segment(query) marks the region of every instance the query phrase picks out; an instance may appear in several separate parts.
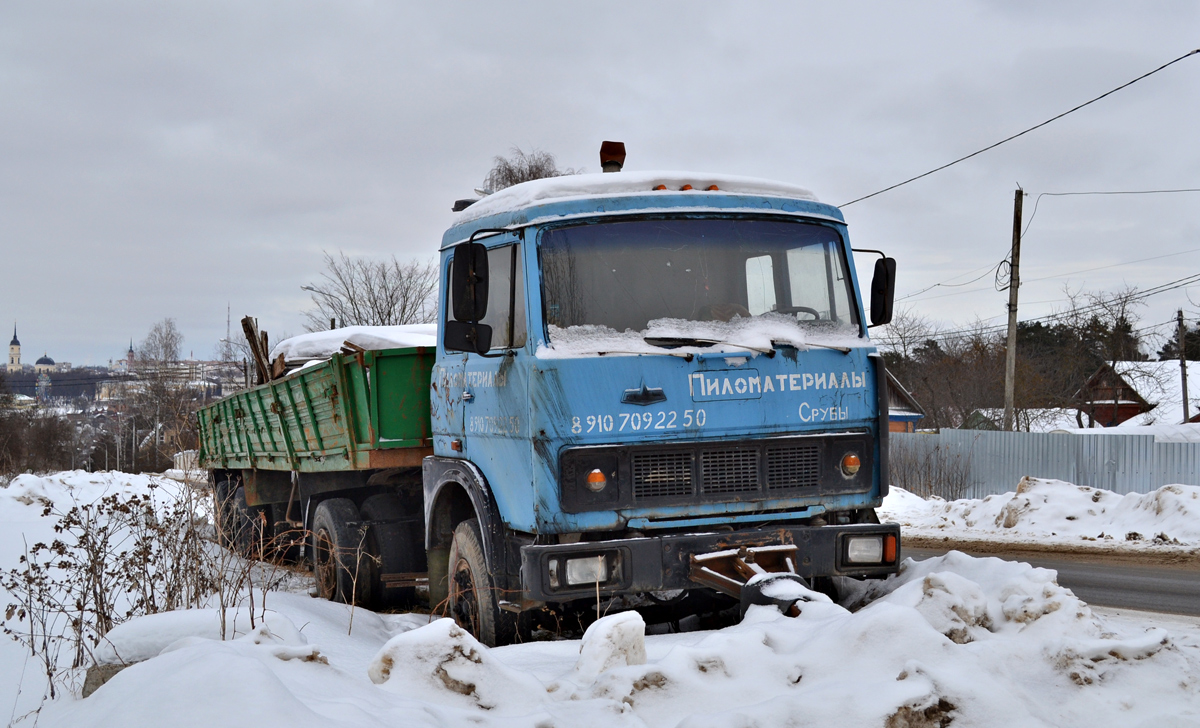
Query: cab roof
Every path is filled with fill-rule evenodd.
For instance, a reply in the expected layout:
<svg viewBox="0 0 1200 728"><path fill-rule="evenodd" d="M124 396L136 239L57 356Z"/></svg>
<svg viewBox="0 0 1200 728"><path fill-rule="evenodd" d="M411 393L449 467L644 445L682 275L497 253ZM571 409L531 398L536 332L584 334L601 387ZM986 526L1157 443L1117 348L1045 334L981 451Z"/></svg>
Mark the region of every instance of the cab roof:
<svg viewBox="0 0 1200 728"><path fill-rule="evenodd" d="M653 171L572 175L536 180L512 186L488 196L455 214L454 224L444 235L443 248L465 240L476 230L484 228L513 228L565 218L671 210L686 211L792 213L845 224L841 213L836 207L820 202L810 190L795 185L748 177L688 172Z"/></svg>

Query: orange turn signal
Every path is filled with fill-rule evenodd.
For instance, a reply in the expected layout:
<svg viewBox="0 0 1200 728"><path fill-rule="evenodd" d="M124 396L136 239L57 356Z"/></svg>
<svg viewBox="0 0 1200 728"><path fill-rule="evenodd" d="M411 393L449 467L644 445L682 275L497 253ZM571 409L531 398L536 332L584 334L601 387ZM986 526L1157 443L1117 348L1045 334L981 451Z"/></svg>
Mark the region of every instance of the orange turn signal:
<svg viewBox="0 0 1200 728"><path fill-rule="evenodd" d="M586 477L586 484L589 490L596 492L602 491L607 486L607 480L603 472L598 469L593 469Z"/></svg>
<svg viewBox="0 0 1200 728"><path fill-rule="evenodd" d="M860 458L855 453L848 453L841 459L841 471L847 476L853 476L860 470L861 466Z"/></svg>
<svg viewBox="0 0 1200 728"><path fill-rule="evenodd" d="M897 552L896 536L892 535L887 535L884 540L884 563L892 563L896 562Z"/></svg>

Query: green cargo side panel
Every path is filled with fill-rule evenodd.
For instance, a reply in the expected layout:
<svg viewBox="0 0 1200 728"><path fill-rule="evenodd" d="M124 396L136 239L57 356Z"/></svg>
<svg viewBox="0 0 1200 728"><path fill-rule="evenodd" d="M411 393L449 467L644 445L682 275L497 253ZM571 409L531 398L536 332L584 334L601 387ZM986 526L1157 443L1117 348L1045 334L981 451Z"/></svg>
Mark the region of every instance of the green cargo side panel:
<svg viewBox="0 0 1200 728"><path fill-rule="evenodd" d="M225 397L199 411L200 459L204 468L287 470L317 472L419 465L420 458L431 452L430 409L430 379L435 351L427 346L333 355L328 362L295 371L275 381Z"/></svg>

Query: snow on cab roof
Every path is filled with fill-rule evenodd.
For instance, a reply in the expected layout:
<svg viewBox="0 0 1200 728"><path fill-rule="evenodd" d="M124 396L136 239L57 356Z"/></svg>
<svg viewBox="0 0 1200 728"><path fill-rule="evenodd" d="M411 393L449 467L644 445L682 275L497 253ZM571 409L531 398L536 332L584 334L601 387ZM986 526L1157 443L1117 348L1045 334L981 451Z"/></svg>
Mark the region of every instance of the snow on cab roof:
<svg viewBox="0 0 1200 728"><path fill-rule="evenodd" d="M571 175L530 181L501 190L471 205L457 215L456 224L462 224L491 215L520 210L542 201L654 194L659 185L665 188L658 192L679 192L686 184L691 186L690 194L704 195L709 194L748 195L797 199L819 203L816 196L808 189L784 183L749 177L690 172L648 171ZM708 190L715 186L718 190Z"/></svg>

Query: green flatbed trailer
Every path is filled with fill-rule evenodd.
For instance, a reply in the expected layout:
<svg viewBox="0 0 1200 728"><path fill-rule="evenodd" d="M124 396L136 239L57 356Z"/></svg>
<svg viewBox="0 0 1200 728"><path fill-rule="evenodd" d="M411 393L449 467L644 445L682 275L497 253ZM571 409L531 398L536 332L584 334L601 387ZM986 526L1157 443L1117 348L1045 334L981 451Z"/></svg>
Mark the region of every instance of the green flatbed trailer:
<svg viewBox="0 0 1200 728"><path fill-rule="evenodd" d="M198 411L201 467L217 472L240 471L246 474L246 499L249 506L259 506L279 501L279 494L252 487L263 479L252 477L256 471L318 473L333 473L419 467L423 458L433 452L430 418L430 376L436 353L430 346L334 354L328 361L296 370L280 378L224 398Z"/></svg>

